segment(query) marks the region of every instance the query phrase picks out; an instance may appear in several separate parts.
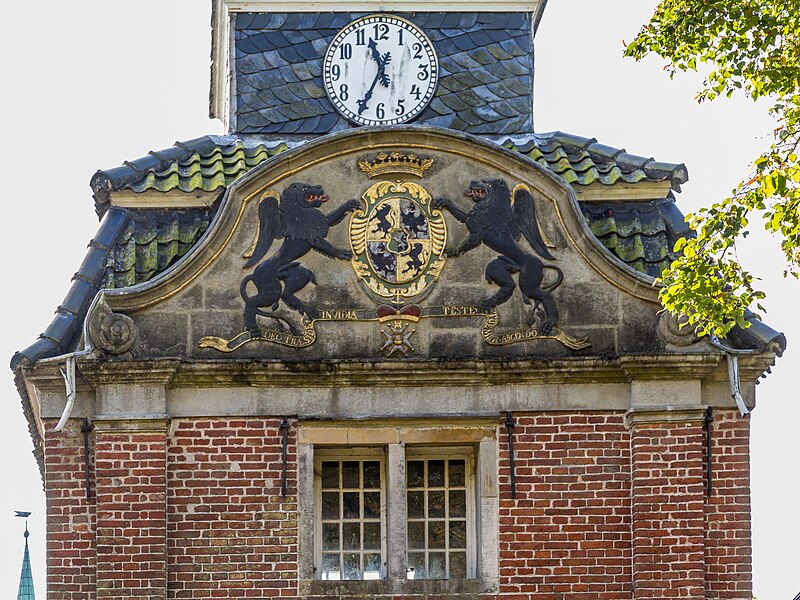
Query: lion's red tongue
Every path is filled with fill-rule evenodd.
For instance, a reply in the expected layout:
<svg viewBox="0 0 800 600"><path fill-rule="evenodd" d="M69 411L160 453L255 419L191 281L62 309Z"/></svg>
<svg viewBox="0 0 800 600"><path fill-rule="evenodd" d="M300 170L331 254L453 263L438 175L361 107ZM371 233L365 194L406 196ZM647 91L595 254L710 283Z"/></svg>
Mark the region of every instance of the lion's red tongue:
<svg viewBox="0 0 800 600"><path fill-rule="evenodd" d="M309 195L306 199L308 203L315 202L315 201L324 202L328 201L329 197L328 195Z"/></svg>

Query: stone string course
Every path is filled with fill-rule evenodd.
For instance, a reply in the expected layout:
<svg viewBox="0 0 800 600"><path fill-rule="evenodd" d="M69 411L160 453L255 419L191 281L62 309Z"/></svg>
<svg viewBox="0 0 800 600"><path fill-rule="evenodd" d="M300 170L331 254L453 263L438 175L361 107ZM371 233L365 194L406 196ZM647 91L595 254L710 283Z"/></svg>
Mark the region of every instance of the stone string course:
<svg viewBox="0 0 800 600"><path fill-rule="evenodd" d="M504 428L499 429L499 580L496 594L475 594L471 597L513 600L605 600L650 598L751 599L751 566L748 444L749 421L732 411L716 411L713 436L713 494L708 497L705 488L705 437L702 422L636 423L627 429L622 412L515 413L516 498L511 498L509 450ZM62 600L105 598L299 598L296 428L289 435L288 496L281 497L281 441L278 417L268 418L176 418L161 432L150 429L123 431L101 428L89 435L93 498L85 499L83 439L79 420L73 419L63 433L53 433L54 421L47 420L45 481L48 519L48 598ZM424 595L368 595L377 598L420 598ZM342 593L336 598L356 598L358 593ZM454 597L446 594L426 594L428 598Z"/></svg>

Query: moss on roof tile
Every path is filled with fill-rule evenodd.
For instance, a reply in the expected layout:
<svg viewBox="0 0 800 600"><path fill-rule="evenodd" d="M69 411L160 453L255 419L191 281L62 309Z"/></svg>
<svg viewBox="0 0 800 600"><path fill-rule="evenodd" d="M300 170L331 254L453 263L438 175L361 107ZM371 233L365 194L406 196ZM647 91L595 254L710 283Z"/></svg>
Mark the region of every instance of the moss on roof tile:
<svg viewBox="0 0 800 600"><path fill-rule="evenodd" d="M148 281L174 264L192 248L207 229L212 215L212 209L160 210L130 210L131 218L126 228L120 235L112 250L107 274L103 281L104 287L111 288L128 287Z"/></svg>
<svg viewBox="0 0 800 600"><path fill-rule="evenodd" d="M178 191L186 193L222 191L249 170L289 148L285 142L262 142L246 141L233 136L205 136L160 152L152 152L147 157L127 162L124 166L96 173L91 182L99 212L104 211L110 192L126 190L137 193ZM657 162L652 159L629 154L624 150L600 144L595 140L558 132L528 136L521 139L508 139L501 144L509 149L527 156L561 177L570 184L584 186L594 184L613 185L619 182L632 183L643 181L669 181L676 190L688 177L684 165ZM441 99L447 110L463 111L462 116L477 124L488 118L469 109L469 103L481 101L476 95L469 97L462 94L457 101L453 95ZM436 111L436 99L431 106ZM458 106L452 104L459 101L463 104Z"/></svg>

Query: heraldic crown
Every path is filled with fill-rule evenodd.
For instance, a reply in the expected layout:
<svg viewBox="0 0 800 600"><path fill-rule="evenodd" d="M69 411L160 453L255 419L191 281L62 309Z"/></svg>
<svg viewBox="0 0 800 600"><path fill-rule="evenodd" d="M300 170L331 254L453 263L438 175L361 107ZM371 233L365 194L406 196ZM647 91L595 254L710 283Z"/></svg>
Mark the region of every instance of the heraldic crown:
<svg viewBox="0 0 800 600"><path fill-rule="evenodd" d="M370 161L364 160L360 160L358 164L361 171L367 174L370 179L383 175L396 174L406 174L421 178L434 162L432 158L421 158L412 153L404 153L396 152L388 153L382 152L377 155L375 159Z"/></svg>

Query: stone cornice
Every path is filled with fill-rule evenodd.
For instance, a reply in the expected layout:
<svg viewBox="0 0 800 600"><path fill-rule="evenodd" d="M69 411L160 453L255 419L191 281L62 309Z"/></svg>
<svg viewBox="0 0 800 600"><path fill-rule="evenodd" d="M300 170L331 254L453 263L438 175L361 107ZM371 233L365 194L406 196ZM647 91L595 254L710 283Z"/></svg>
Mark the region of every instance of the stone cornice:
<svg viewBox="0 0 800 600"><path fill-rule="evenodd" d="M151 361L120 361L98 360L87 360L79 362L79 368L82 375L94 386L114 384L160 384L166 386L170 384L181 363L179 359L160 359Z"/></svg>
<svg viewBox="0 0 800 600"><path fill-rule="evenodd" d="M225 387L248 386L279 387L348 387L352 386L399 387L517 384L604 383L628 383L635 380L678 380L727 381L727 371L722 353L706 354L697 353L625 356L611 359L584 357L506 361L397 361L279 362L244 360L182 361L178 359L159 359L151 361L104 360L88 358L78 360L78 391L88 391L99 385L158 384L168 387ZM64 382L57 364L46 364L23 369L25 382L43 390L63 390ZM743 383L754 383L774 362L774 353L740 357L741 379Z"/></svg>
<svg viewBox="0 0 800 600"><path fill-rule="evenodd" d="M92 419L92 424L97 433L159 433L166 434L169 426L169 416L165 414L152 414L150 415L116 415L112 416L104 415L97 416Z"/></svg>
<svg viewBox="0 0 800 600"><path fill-rule="evenodd" d="M627 356L611 359L584 357L506 361L369 361L283 362L244 360L184 361L177 359L161 359L153 361L116 361L85 359L79 362L80 373L93 385L122 384L163 384L170 387L293 386L309 387L352 386L399 387L512 384L595 383L627 383L634 380L679 380L717 378L723 355L716 354L672 354ZM760 358L750 357L743 361L746 368L743 372L756 378L772 361L772 355ZM35 383L42 381L64 385L57 367L49 367L27 375Z"/></svg>
<svg viewBox="0 0 800 600"><path fill-rule="evenodd" d="M620 367L630 380L638 379L655 380L704 379L716 369L722 359L722 353L706 354L695 353L691 354L653 355L622 356L618 359Z"/></svg>
<svg viewBox="0 0 800 600"><path fill-rule="evenodd" d="M625 413L625 425L629 428L639 425L648 424L691 422L702 421L705 415L706 407L701 405L689 406L669 406L636 407L631 409Z"/></svg>

